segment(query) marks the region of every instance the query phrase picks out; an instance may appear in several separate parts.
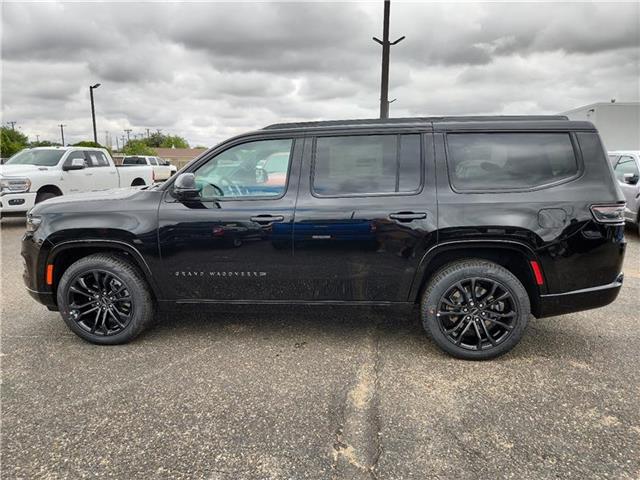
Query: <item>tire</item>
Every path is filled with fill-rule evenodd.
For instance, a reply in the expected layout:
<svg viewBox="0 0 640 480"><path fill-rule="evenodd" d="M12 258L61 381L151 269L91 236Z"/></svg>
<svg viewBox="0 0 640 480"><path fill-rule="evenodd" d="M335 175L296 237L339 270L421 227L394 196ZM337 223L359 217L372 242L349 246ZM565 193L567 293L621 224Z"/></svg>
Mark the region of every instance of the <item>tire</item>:
<svg viewBox="0 0 640 480"><path fill-rule="evenodd" d="M37 204L49 199L57 197L58 195L54 193L50 192L41 192L36 195L35 204Z"/></svg>
<svg viewBox="0 0 640 480"><path fill-rule="evenodd" d="M530 303L528 295L521 282L508 270L494 263L478 259L467 259L447 264L433 276L426 287L421 300L421 314L423 325L431 339L444 351L455 357L470 360L485 360L497 357L510 351L522 338L530 315Z"/></svg>
<svg viewBox="0 0 640 480"><path fill-rule="evenodd" d="M106 345L122 344L131 341L153 322L155 314L155 304L149 286L138 269L120 256L108 254L94 254L78 260L67 269L60 280L57 292L58 305L63 319L67 325L75 334L91 343Z"/></svg>

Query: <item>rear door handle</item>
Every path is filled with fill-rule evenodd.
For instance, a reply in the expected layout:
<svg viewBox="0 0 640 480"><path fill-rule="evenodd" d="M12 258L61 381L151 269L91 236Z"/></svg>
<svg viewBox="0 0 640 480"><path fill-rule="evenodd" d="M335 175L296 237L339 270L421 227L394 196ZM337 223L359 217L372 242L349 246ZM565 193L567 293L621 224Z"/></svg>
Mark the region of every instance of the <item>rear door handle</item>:
<svg viewBox="0 0 640 480"><path fill-rule="evenodd" d="M396 212L398 213L393 213L389 215L389 219L397 220L401 222L409 222L414 220L425 219L428 215L424 212Z"/></svg>
<svg viewBox="0 0 640 480"><path fill-rule="evenodd" d="M250 217L250 220L257 223L264 224L272 223L277 222L281 222L285 219L283 215L272 215L264 214L262 215L258 215Z"/></svg>

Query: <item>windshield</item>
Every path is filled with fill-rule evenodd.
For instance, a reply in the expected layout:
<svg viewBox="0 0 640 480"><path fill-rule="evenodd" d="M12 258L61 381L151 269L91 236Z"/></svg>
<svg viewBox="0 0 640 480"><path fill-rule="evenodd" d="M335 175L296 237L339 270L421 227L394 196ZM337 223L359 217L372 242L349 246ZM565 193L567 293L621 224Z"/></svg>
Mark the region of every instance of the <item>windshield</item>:
<svg viewBox="0 0 640 480"><path fill-rule="evenodd" d="M7 161L6 164L13 164L46 166L55 166L66 151L62 150L37 150L25 149L16 154Z"/></svg>

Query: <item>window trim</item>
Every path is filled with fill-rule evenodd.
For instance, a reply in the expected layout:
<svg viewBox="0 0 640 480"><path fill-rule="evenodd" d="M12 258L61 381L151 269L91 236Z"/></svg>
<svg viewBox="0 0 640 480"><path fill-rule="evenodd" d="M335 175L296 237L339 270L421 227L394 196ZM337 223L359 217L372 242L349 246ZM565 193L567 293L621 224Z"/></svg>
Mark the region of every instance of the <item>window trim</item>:
<svg viewBox="0 0 640 480"><path fill-rule="evenodd" d="M309 179L309 190L312 196L319 199L328 198L347 198L380 197L411 196L420 195L424 189L425 179L425 137L424 132L415 132L395 131L397 132L383 133L361 132L354 133L352 132L344 132L339 134L331 133L324 135L314 135L312 139L312 144L311 161ZM416 190L405 192L373 192L346 194L328 195L320 194L314 190L314 185L317 154L317 142L318 138L354 137L363 136L396 136L396 184L399 188L400 142L400 135L416 135L419 137L420 159L420 182Z"/></svg>
<svg viewBox="0 0 640 480"><path fill-rule="evenodd" d="M215 197L215 199L204 199L206 200L194 199L203 203L210 203L238 201L279 200L286 196L289 189L290 177L293 161L293 157L296 146L296 142L300 139L296 137L287 136L275 138L248 138L243 141L231 144L225 149L217 151L187 171L194 174L200 168L215 158L231 149L241 145L263 141L282 140L289 140L291 144L289 155L289 160L286 175L286 180L282 194L278 196L264 196L238 197ZM168 195L176 201L178 201L171 193L171 188Z"/></svg>
<svg viewBox="0 0 640 480"><path fill-rule="evenodd" d="M574 131L566 130L494 130L490 131L466 130L451 132L444 133L444 149L447 174L449 186L454 193L461 194L473 194L512 193L531 192L550 188L577 180L584 175L584 165L581 151ZM529 187L507 188L467 189L456 187L453 182L453 178L451 170L451 166L448 136L462 134L481 134L485 135L502 134L545 134L549 133L558 134L567 134L569 137L577 166L577 170L575 174L569 177L565 177L555 181Z"/></svg>

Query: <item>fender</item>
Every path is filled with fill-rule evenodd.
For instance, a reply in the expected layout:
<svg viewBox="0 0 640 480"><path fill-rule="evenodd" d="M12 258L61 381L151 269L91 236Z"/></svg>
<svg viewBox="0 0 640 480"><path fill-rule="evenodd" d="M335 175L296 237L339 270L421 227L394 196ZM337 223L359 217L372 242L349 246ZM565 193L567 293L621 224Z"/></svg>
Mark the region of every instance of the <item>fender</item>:
<svg viewBox="0 0 640 480"><path fill-rule="evenodd" d="M123 241L103 239L84 239L80 240L72 240L64 241L54 245L49 252L46 258L46 264L53 263L58 255L64 251L80 247L103 247L123 251L129 253L132 257L137 265L142 271L146 279L149 283L157 299L160 299L159 292L153 273L144 257L137 248L130 244Z"/></svg>
<svg viewBox="0 0 640 480"><path fill-rule="evenodd" d="M425 253L419 263L413 278L409 294L408 301L412 301L418 297L423 282L422 281L428 267L432 260L442 253L463 247L467 248L471 247L509 250L520 252L530 261L534 260L540 262L533 248L525 243L514 240L494 239L480 239L476 240L464 239L465 240L443 242L433 246ZM544 286L538 288L540 294L546 293L546 281Z"/></svg>

